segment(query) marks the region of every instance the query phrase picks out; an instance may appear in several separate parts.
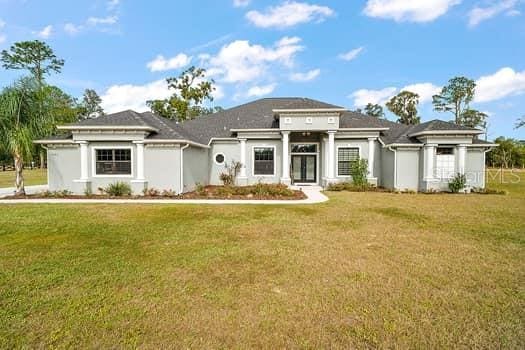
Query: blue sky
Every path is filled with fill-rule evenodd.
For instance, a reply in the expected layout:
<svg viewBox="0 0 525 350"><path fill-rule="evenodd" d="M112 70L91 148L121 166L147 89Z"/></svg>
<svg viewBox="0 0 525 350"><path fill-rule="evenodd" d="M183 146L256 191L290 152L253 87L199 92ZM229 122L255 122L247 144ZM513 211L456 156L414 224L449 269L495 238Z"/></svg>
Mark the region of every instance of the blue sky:
<svg viewBox="0 0 525 350"><path fill-rule="evenodd" d="M472 106L489 114L489 138L505 135L525 139L525 130L513 129L516 119L525 113L525 2L521 0L431 0L419 1L397 0L329 1L236 0L182 1L81 0L71 1L0 0L0 50L17 41L37 39L45 40L66 63L62 73L48 79L78 98L85 88L94 88L103 97L105 110L112 111L128 108L143 110L145 100L169 96L163 79L178 74L190 65L204 66L217 84L215 105L229 107L261 97L276 96L307 96L354 109L367 102L384 103L389 97L405 88L421 94L420 113L424 121L436 118L450 120L452 115L433 112L430 97L453 76L464 75L478 81L476 102ZM0 85L7 85L21 73L1 70Z"/></svg>

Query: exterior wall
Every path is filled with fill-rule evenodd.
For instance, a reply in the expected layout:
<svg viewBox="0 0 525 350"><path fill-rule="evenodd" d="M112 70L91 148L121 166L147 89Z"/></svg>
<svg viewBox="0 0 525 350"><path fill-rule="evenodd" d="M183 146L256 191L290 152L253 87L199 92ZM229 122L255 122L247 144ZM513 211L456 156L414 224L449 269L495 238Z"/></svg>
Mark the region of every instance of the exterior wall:
<svg viewBox="0 0 525 350"><path fill-rule="evenodd" d="M311 130L315 131L336 130L339 128L339 113L323 114L303 114L281 114L279 120L280 128L281 130L298 131L307 131Z"/></svg>
<svg viewBox="0 0 525 350"><path fill-rule="evenodd" d="M48 180L49 190L52 191L68 190L77 193L83 193L83 189L73 181L80 178L80 152L78 144L76 145L55 147L51 146L47 150L48 168Z"/></svg>
<svg viewBox="0 0 525 350"><path fill-rule="evenodd" d="M248 184L255 184L259 182L268 183L279 183L281 178L282 170L282 141L278 139L257 140L249 139L246 143L246 158L247 162L246 167L246 171L248 179ZM274 175L262 176L253 174L253 160L254 156L253 151L254 147L260 147L275 147L274 160Z"/></svg>
<svg viewBox="0 0 525 350"><path fill-rule="evenodd" d="M395 152L391 151L387 148L381 148L381 172L378 180L380 186L388 189L394 189L395 185L394 183L395 159Z"/></svg>
<svg viewBox="0 0 525 350"><path fill-rule="evenodd" d="M481 148L469 148L467 149L465 170L467 179L468 186L475 187L485 188L485 150Z"/></svg>
<svg viewBox="0 0 525 350"><path fill-rule="evenodd" d="M209 167L208 169L209 155L209 151L210 150L191 146L183 150L183 165L184 163L183 172L183 192L189 192L194 190L197 184L207 185L208 181Z"/></svg>
<svg viewBox="0 0 525 350"><path fill-rule="evenodd" d="M410 190L417 191L419 188L420 175L419 170L420 165L419 148L401 148L396 151L396 189L403 190Z"/></svg>
<svg viewBox="0 0 525 350"><path fill-rule="evenodd" d="M172 190L178 193L180 192L180 145L146 145L144 152L144 173L147 184L147 187L162 190Z"/></svg>
<svg viewBox="0 0 525 350"><path fill-rule="evenodd" d="M211 148L209 151L209 158L208 162L209 166L209 173L208 177L210 185L221 185L222 183L219 178L220 174L226 171L226 163L230 164L233 161L240 161L240 143L237 141L221 141L212 143ZM221 164L217 164L215 161L215 156L220 153L225 156L225 163ZM248 148L247 150L247 157L248 155Z"/></svg>

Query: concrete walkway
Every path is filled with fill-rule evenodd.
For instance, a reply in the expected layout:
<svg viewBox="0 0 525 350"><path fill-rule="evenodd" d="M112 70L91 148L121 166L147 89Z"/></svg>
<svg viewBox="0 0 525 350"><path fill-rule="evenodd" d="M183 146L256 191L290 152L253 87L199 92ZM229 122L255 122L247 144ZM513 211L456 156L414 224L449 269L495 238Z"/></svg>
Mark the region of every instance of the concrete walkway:
<svg viewBox="0 0 525 350"><path fill-rule="evenodd" d="M35 194L37 193L46 191L48 189L48 185L36 185L34 186L25 186L26 195L27 194ZM14 187L10 187L8 188L0 188L0 198L8 196L14 195L16 188Z"/></svg>
<svg viewBox="0 0 525 350"><path fill-rule="evenodd" d="M308 199L298 200L201 200L193 199L189 200L165 199L152 200L146 199L50 199L40 199L0 200L0 204L89 204L203 204L222 205L226 204L261 205L284 205L315 204L325 202L329 200L325 195L321 193L322 188L318 186L302 186L298 187L292 186L292 189L302 190ZM42 191L46 190L47 186L40 190ZM2 196L0 192L0 197Z"/></svg>

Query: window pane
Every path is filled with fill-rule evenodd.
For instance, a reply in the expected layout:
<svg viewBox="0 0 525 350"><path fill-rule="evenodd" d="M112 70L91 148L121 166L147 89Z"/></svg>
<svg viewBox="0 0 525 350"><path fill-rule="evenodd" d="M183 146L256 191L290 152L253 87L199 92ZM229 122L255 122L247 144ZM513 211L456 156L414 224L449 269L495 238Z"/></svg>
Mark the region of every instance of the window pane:
<svg viewBox="0 0 525 350"><path fill-rule="evenodd" d="M292 153L315 153L317 150L317 145L315 144L296 144L292 146Z"/></svg>
<svg viewBox="0 0 525 350"><path fill-rule="evenodd" d="M351 176L351 168L353 163L359 160L359 148L338 148L338 176Z"/></svg>
<svg viewBox="0 0 525 350"><path fill-rule="evenodd" d="M274 148L264 147L259 148L254 148L254 175L274 175Z"/></svg>
<svg viewBox="0 0 525 350"><path fill-rule="evenodd" d="M131 149L101 149L96 151L96 175L131 175Z"/></svg>

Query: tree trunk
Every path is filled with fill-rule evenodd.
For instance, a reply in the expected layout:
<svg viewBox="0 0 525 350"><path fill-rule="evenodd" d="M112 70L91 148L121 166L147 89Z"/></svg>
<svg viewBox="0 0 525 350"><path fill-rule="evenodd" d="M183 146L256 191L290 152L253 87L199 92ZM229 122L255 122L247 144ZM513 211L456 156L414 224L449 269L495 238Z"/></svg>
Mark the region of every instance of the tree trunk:
<svg viewBox="0 0 525 350"><path fill-rule="evenodd" d="M20 155L16 154L15 154L14 158L15 162L15 168L16 176L15 185L16 189L15 194L17 196L21 196L26 194L25 191L24 181L23 174L23 161Z"/></svg>

